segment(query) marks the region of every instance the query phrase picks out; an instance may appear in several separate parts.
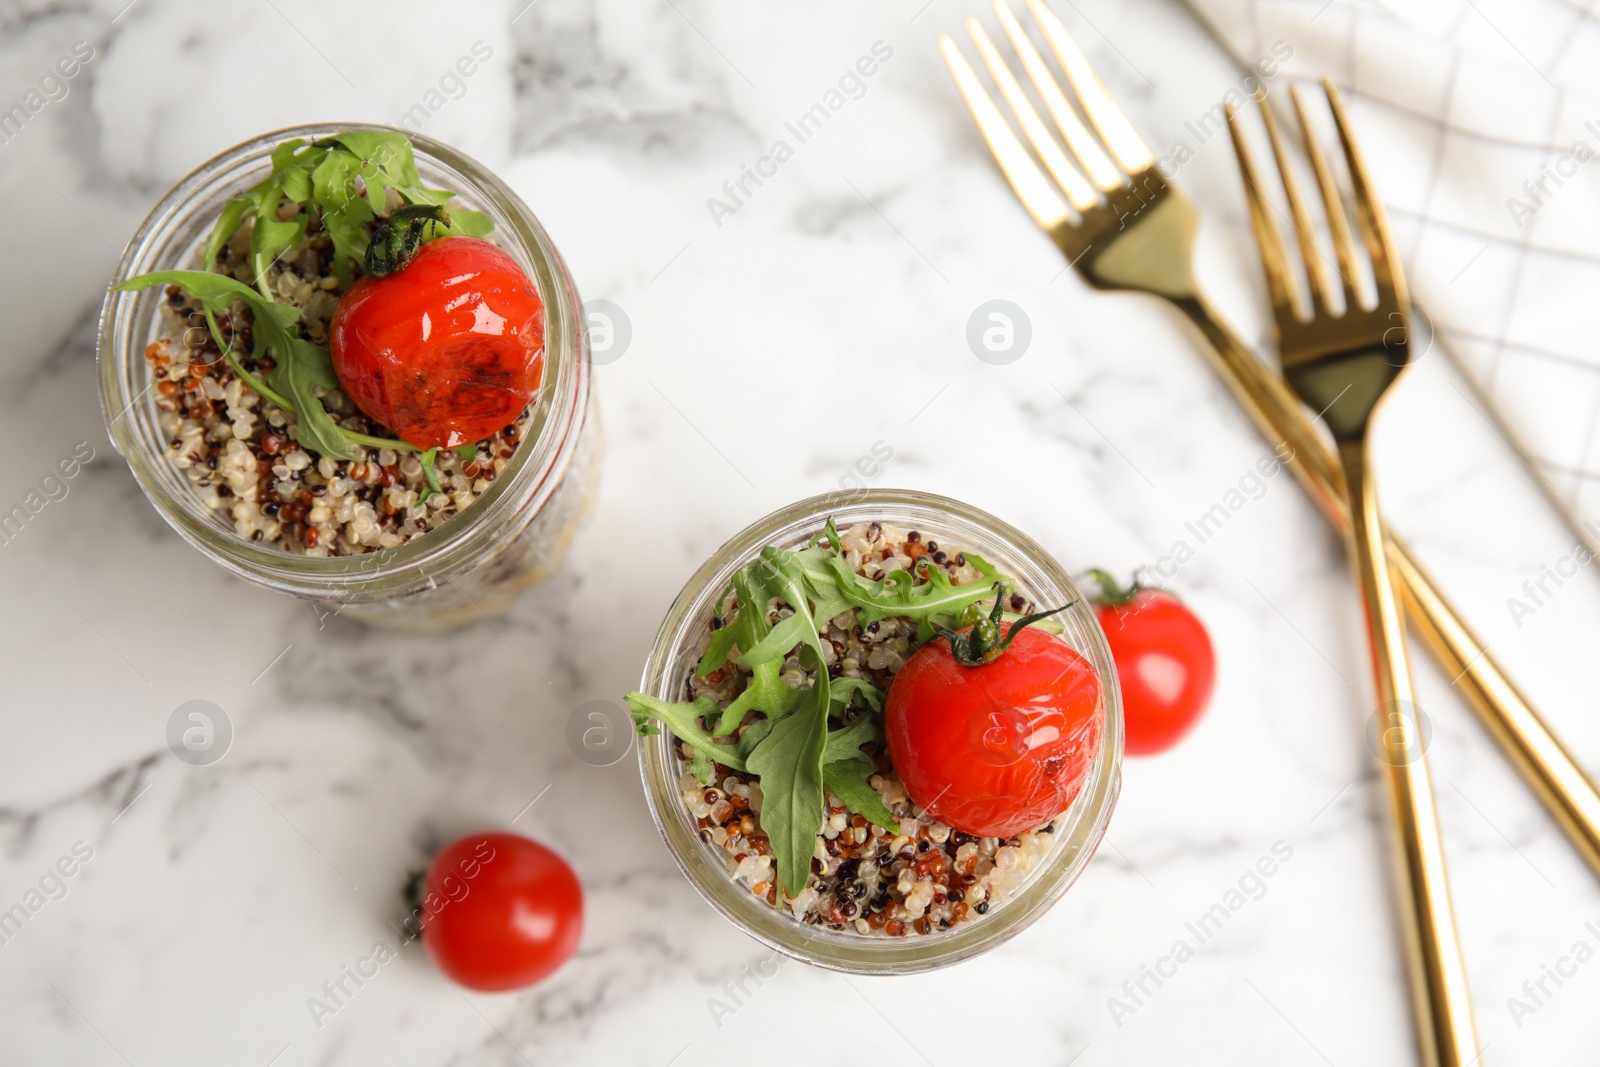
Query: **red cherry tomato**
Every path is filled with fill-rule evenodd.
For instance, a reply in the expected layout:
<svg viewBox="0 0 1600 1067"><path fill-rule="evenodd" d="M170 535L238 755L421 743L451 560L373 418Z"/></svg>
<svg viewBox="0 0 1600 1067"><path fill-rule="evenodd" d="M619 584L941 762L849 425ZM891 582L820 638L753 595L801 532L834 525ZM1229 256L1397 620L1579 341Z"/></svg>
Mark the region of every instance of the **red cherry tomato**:
<svg viewBox="0 0 1600 1067"><path fill-rule="evenodd" d="M485 833L461 838L438 853L429 866L423 884L421 930L426 948L440 970L459 985L482 991L503 991L528 985L550 975L574 953L582 930L583 896L577 878L564 860L543 845L512 833Z"/></svg>
<svg viewBox="0 0 1600 1067"><path fill-rule="evenodd" d="M1171 748L1194 727L1209 702L1215 684L1215 660L1212 645L1202 622L1181 602L1169 594L1154 590L1139 590L1126 603L1098 605L1097 616L1111 650L1121 686L1126 752L1135 755L1155 754Z"/></svg>
<svg viewBox="0 0 1600 1067"><path fill-rule="evenodd" d="M1066 809L1075 798L1100 743L1100 681L1092 666L1060 639L1038 630L1022 629L995 661L971 668L956 662L947 639L935 638L914 654L892 681L885 708L885 725L890 759L913 801L944 823L967 834L1005 838L1036 828Z"/></svg>
<svg viewBox="0 0 1600 1067"><path fill-rule="evenodd" d="M331 360L341 386L364 413L418 448L453 447L485 440L515 420L537 392L543 370L544 306L532 282L512 257L489 242L474 237L450 236L424 243L405 268L381 278L364 277L356 281L340 301L329 328Z"/></svg>

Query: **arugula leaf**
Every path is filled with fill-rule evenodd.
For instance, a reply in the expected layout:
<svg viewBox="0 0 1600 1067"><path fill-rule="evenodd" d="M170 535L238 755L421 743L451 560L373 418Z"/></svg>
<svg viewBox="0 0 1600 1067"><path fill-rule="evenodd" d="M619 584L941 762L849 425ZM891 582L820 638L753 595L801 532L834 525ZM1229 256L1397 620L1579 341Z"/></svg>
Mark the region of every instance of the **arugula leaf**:
<svg viewBox="0 0 1600 1067"><path fill-rule="evenodd" d="M493 231L493 220L486 213L463 209L452 209L450 213L451 223L448 227L440 227L439 235L469 236L483 238ZM430 201L412 198L413 203L426 203ZM446 198L452 195L447 193Z"/></svg>
<svg viewBox="0 0 1600 1067"><path fill-rule="evenodd" d="M861 745L881 738L881 728L876 715L866 715L850 725L828 733L825 745L824 763L828 763L847 759L864 758L860 750Z"/></svg>
<svg viewBox="0 0 1600 1067"><path fill-rule="evenodd" d="M339 387L337 377L332 366L329 350L297 337L289 337L288 342L294 357L279 364L269 375L269 381L276 380L284 383L284 391L290 392L285 375L285 366L298 364L297 372L308 387L331 390Z"/></svg>
<svg viewBox="0 0 1600 1067"><path fill-rule="evenodd" d="M349 284L353 266L363 263L370 237L363 226L375 217L367 202L355 192L354 183L359 161L349 153L329 151L312 172L313 198L320 208L323 225L335 248L334 267L342 284Z"/></svg>
<svg viewBox="0 0 1600 1067"><path fill-rule="evenodd" d="M701 724L702 718L718 713L717 703L706 696L691 702L669 703L635 690L624 697L640 735L649 736L659 732L653 720L659 720L679 739L710 759L736 770L747 771L747 760L734 746L720 744L705 732Z"/></svg>
<svg viewBox="0 0 1600 1067"><path fill-rule="evenodd" d="M412 147L408 138L398 132L348 131L328 139L354 157L354 176L360 176L368 204L374 214L383 214L386 202L385 188L404 184L408 169L414 173L415 167Z"/></svg>
<svg viewBox="0 0 1600 1067"><path fill-rule="evenodd" d="M312 178L312 168L302 164L285 168L280 177L280 184L285 198L296 203L305 204L311 197L315 187Z"/></svg>
<svg viewBox="0 0 1600 1067"><path fill-rule="evenodd" d="M821 627L811 608L811 601L806 592L805 573L792 554L770 546L762 549L759 558L769 572L772 589L776 598L785 601L795 613L772 628L774 632L787 624L799 633L798 643L811 650L820 664L823 657ZM827 683L827 672L821 671L819 682ZM791 624L794 618L800 618L803 624ZM753 658L753 650L740 658ZM773 641L771 633L761 643ZM787 648L777 654L786 656Z"/></svg>
<svg viewBox="0 0 1600 1067"><path fill-rule="evenodd" d="M112 287L113 291L139 291L160 285L176 285L201 301L204 308L221 315L236 301L242 301L249 305L257 321L254 328L257 338L271 343L278 336L287 337L286 331L298 321L299 312L296 308L268 302L254 289L230 276L208 271L186 270L168 270L148 273L131 278Z"/></svg>
<svg viewBox="0 0 1600 1067"><path fill-rule="evenodd" d="M889 616L907 616L919 621L919 640L926 641L940 628L955 626L965 605L989 598L998 572L973 552L965 556L985 581L956 586L942 568L929 566L921 575L927 580L917 583L918 574L910 571L891 571L875 582L862 576L844 560L841 537L830 519L823 534L819 534L807 548L789 554L804 574L806 588L812 598L817 619L825 621L852 608L857 609L857 621L864 627ZM819 544L825 537L829 543L826 549Z"/></svg>
<svg viewBox="0 0 1600 1067"><path fill-rule="evenodd" d="M783 718L799 704L802 693L781 682L782 661L789 649L802 642L799 637L770 658L765 651L759 653L762 660L751 668L752 674L744 691L725 709L714 733L723 736L733 733L743 721L749 711L761 711L771 719ZM881 711L884 694L865 679L844 677L831 680L832 712L843 713L855 695L860 694L870 710ZM725 663L727 655L741 633L737 617L733 624L715 632L697 673L708 673L706 662ZM768 650L786 642L788 633L799 634L801 627L814 624L816 619L806 616L801 623L791 625L768 645ZM734 580L744 586L748 595L752 595L750 582L741 575ZM763 617L757 625L775 633L775 628L767 627ZM738 662L744 663L745 656L740 656ZM757 658L754 649L750 658ZM757 649L763 645L758 639Z"/></svg>
<svg viewBox="0 0 1600 1067"><path fill-rule="evenodd" d="M737 664L749 667L781 660L797 645L815 646L818 635L814 619L809 610L797 611L771 627L766 635L752 649L744 650L732 660Z"/></svg>
<svg viewBox="0 0 1600 1067"><path fill-rule="evenodd" d="M856 696L860 696L865 707L872 712L882 712L886 694L867 680L854 677L842 676L831 680L831 696L835 705L835 714L842 715Z"/></svg>
<svg viewBox="0 0 1600 1067"><path fill-rule="evenodd" d="M409 164L412 169L410 173L415 174L411 142L406 135L397 131L349 130L330 136L324 143L337 143L364 162L374 163L399 176L406 175L405 167Z"/></svg>
<svg viewBox="0 0 1600 1067"><path fill-rule="evenodd" d="M311 174L327 153L327 148L320 146L303 147L306 143L301 139L294 139L278 145L272 154L273 178L288 199L294 202L304 204L309 200L312 192Z"/></svg>
<svg viewBox="0 0 1600 1067"><path fill-rule="evenodd" d="M824 779L827 790L833 793L851 812L862 816L890 833L899 834L899 821L884 803L880 794L870 785L868 779L878 771L871 761L863 757L829 762L824 766Z"/></svg>
<svg viewBox="0 0 1600 1067"><path fill-rule="evenodd" d="M253 313L256 344L265 346L275 360L275 367L267 376L267 384L279 397L291 401L289 413L295 417L296 437L302 446L336 459L353 459L357 453L354 444L333 419L313 390L319 387L325 390L339 387L327 350L297 337L291 332L300 317L296 308L267 300L256 290L234 278L208 271L161 271L138 276L114 287L123 291L136 291L159 285L177 285L201 301L203 307L212 314L224 313L235 301L243 301Z"/></svg>
<svg viewBox="0 0 1600 1067"><path fill-rule="evenodd" d="M772 846L780 883L789 898L798 895L806 885L817 838L826 816L822 759L825 743L828 702L827 680L824 672L807 695L806 704L790 715L777 721L747 759L748 770L759 776L763 795L760 820Z"/></svg>
<svg viewBox="0 0 1600 1067"><path fill-rule="evenodd" d="M772 591L793 609L794 615L776 625L757 647L771 643L782 630L797 631L798 640L777 651L782 657L795 642L811 649L819 665L814 684L792 712L776 722L764 740L752 750L748 760L749 770L761 777L763 793L762 823L771 841L781 883L789 897L798 894L806 885L816 838L826 814L823 792L823 759L831 701L828 671L821 668L821 638L804 589L804 573L788 553L770 546L760 551L758 567L771 583ZM753 658L747 653L740 660Z"/></svg>
<svg viewBox="0 0 1600 1067"><path fill-rule="evenodd" d="M820 619L831 619L855 606L841 595L837 571L832 563L833 558L843 559L842 540L831 515L825 523L823 531L813 537L806 548L794 553L795 560L805 573L808 590L813 596L816 613ZM826 539L827 547L822 544Z"/></svg>
<svg viewBox="0 0 1600 1067"><path fill-rule="evenodd" d="M309 218L303 210L285 222L278 219L278 208L286 202L281 189L274 186L256 208L256 215L252 235L251 270L257 287L267 299L272 300L268 276L271 268L283 255L298 247L304 240Z"/></svg>
<svg viewBox="0 0 1600 1067"><path fill-rule="evenodd" d="M767 568L759 567L759 559L740 568L730 579L738 609L733 621L713 635L697 671L702 676L725 665L734 644L744 653L755 648L770 630L766 615L770 603L777 595L771 584L771 574Z"/></svg>
<svg viewBox="0 0 1600 1067"><path fill-rule="evenodd" d="M828 543L828 552L834 555L842 555L842 539L839 534L834 518L830 514L825 521L823 533L812 538L811 547L820 547L820 542L825 538Z"/></svg>
<svg viewBox="0 0 1600 1067"><path fill-rule="evenodd" d="M244 211L234 223L233 230L247 217L253 217L251 270L258 288L269 300L273 299L268 280L269 268L284 255L298 248L304 241L310 217L305 207L313 192L312 171L328 151L323 147L306 147L303 139L292 139L277 146L271 154L272 172L266 179L238 198L247 202ZM278 211L286 204L298 204L302 208L287 220L279 220ZM234 232L230 228L225 235L215 230L211 240L220 246Z"/></svg>
<svg viewBox="0 0 1600 1067"><path fill-rule="evenodd" d="M980 580L957 586L942 568L934 566L921 568L926 581L918 584L911 572L894 570L875 582L860 575L840 556L830 554L826 559L835 579L841 597L857 608L857 620L863 627L887 617L904 616L917 620L919 627L918 640L925 643L940 629L957 627L963 608L994 596L994 583L1001 582L1009 587L1010 579L1003 579L996 569L974 553L966 551L965 558L979 574Z"/></svg>
<svg viewBox="0 0 1600 1067"><path fill-rule="evenodd" d="M814 614L820 622L826 622L854 606L842 596L836 572L828 561L830 552L814 545L791 554L796 565L800 568L804 575L806 589L812 600Z"/></svg>
<svg viewBox="0 0 1600 1067"><path fill-rule="evenodd" d="M269 156L274 174L281 172L287 168L293 163L300 148L308 143L302 138L295 138L283 142L276 146Z"/></svg>
<svg viewBox="0 0 1600 1067"><path fill-rule="evenodd" d="M303 211L299 219L280 223L275 214L283 202L305 203L312 194L311 171L326 151L321 149L300 150L306 143L301 139L292 139L277 146L271 154L272 172L264 181L228 201L213 228L206 245L204 265L209 270L228 241L247 218L255 218L257 224L252 232L253 270L259 279L264 276L265 268L287 249L296 247L303 239L308 219Z"/></svg>
<svg viewBox="0 0 1600 1067"><path fill-rule="evenodd" d="M776 720L762 718L748 724L736 739L735 745L741 755L748 759L749 754L766 738L776 724Z"/></svg>
<svg viewBox="0 0 1600 1067"><path fill-rule="evenodd" d="M713 632L700 662L695 671L697 676L707 675L725 665L733 648L737 642L737 634L733 626L725 626Z"/></svg>
<svg viewBox="0 0 1600 1067"><path fill-rule="evenodd" d="M383 214L386 202L386 189L393 188L405 203L443 205L455 195L450 191L430 189L423 186L416 164L413 147L408 137L398 132L350 131L331 138L358 159L356 172L362 180L368 205L374 213ZM461 212L470 218L446 231L477 236L485 235L492 226L486 216L476 212Z"/></svg>
<svg viewBox="0 0 1600 1067"><path fill-rule="evenodd" d="M696 750L693 757L687 765L686 772L694 777L703 784L710 785L715 774L715 761L702 752Z"/></svg>
<svg viewBox="0 0 1600 1067"><path fill-rule="evenodd" d="M204 266L208 272L215 264L222 250L254 206L254 200L247 195L233 198L228 201L213 227L204 254Z"/></svg>
<svg viewBox="0 0 1600 1067"><path fill-rule="evenodd" d="M205 308L204 314L209 331L221 350L224 360L235 373L255 391L280 408L293 415L294 407L291 401L274 391L254 374L244 368L231 344L222 337L222 332L217 323L215 313L209 308ZM257 340L256 344L257 348L263 343Z"/></svg>
<svg viewBox="0 0 1600 1067"><path fill-rule="evenodd" d="M744 692L724 711L715 731L719 737L734 733L749 711L760 710L773 720L785 716L799 704L801 694L781 682L782 657L797 641L791 641L781 653L758 662L748 661L743 652L761 645L763 639L772 629L766 618L768 605L778 595L772 584L773 571L761 566L759 560L739 569L731 580L739 607L732 622L712 635L697 671L701 676L726 665L735 645L742 653L735 662L752 668L752 676Z"/></svg>
<svg viewBox="0 0 1600 1067"><path fill-rule="evenodd" d="M429 189L420 185L420 178L413 182L397 185L397 189L408 202L419 204L443 205L454 195L448 191ZM470 214L477 215L480 213L472 212Z"/></svg>
<svg viewBox="0 0 1600 1067"><path fill-rule="evenodd" d="M360 454L356 446L334 420L314 391L318 387L330 390L338 385L327 350L298 338L290 338L288 346L288 359L280 357L271 377L271 385L290 396L296 407L295 437L302 446L337 460L353 460Z"/></svg>
<svg viewBox="0 0 1600 1067"><path fill-rule="evenodd" d="M761 711L770 719L779 719L789 714L799 703L803 692L791 688L782 681L780 675L782 664L776 660L756 665L745 689L722 713L714 732L715 736L725 736L735 731L750 711Z"/></svg>

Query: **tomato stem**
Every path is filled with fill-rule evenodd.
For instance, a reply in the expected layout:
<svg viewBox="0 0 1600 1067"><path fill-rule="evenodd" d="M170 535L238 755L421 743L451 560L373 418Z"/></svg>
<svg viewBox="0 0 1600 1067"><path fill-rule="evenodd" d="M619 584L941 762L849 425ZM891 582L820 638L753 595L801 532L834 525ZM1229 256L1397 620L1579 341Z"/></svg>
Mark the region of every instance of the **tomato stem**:
<svg viewBox="0 0 1600 1067"><path fill-rule="evenodd" d="M1093 597L1096 603L1109 607L1118 607L1130 603L1138 593L1144 589L1135 575L1127 586L1123 587L1117 579L1104 569L1092 568L1087 572L1089 578L1100 588L1099 594Z"/></svg>
<svg viewBox="0 0 1600 1067"><path fill-rule="evenodd" d="M994 587L996 591L994 605L989 615L977 619L965 634L946 629L939 633L950 642L952 655L958 664L967 667L975 667L992 663L1006 651L1018 633L1030 625L1066 610L1079 601L1075 600L1052 610L1022 616L1002 634L1000 624L1002 618L1005 588L1003 584L997 582Z"/></svg>
<svg viewBox="0 0 1600 1067"><path fill-rule="evenodd" d="M366 274L374 278L382 278L403 269L415 255L423 240L427 226L451 225L450 215L442 206L429 204L407 204L395 209L384 223L377 227L373 233L366 253L364 267Z"/></svg>
<svg viewBox="0 0 1600 1067"><path fill-rule="evenodd" d="M1100 592L1091 598L1096 604L1113 608L1129 604L1142 592L1158 590L1164 595L1176 600L1182 600L1171 589L1157 582L1146 582L1140 575L1149 571L1147 566L1142 565L1135 569L1128 585L1124 587L1108 572L1099 568L1092 568L1086 572L1086 578L1093 581L1099 588Z"/></svg>

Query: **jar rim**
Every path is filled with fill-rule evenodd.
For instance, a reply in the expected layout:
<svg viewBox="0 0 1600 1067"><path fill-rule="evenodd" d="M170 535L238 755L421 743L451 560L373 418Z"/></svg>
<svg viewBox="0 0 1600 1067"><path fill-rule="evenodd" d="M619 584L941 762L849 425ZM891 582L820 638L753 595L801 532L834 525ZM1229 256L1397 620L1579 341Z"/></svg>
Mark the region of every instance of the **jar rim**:
<svg viewBox="0 0 1600 1067"><path fill-rule="evenodd" d="M797 547L832 517L842 529L847 523L908 517L916 529L931 529L965 549L982 553L1034 594L1053 603L1077 602L1059 617L1070 645L1088 659L1101 679L1101 746L1072 805L1057 821L1059 841L1019 888L989 914L926 936L897 938L831 931L801 924L777 907L757 900L728 875L726 862L695 836L678 788L678 761L668 732L639 739L640 774L653 821L682 873L724 918L776 952L823 968L858 974L911 974L951 965L995 948L1039 919L1074 883L1102 839L1119 791L1123 736L1121 701L1111 654L1094 612L1060 564L1030 536L981 509L942 496L904 489L866 489L823 494L802 500L761 518L730 538L691 576L673 602L653 640L640 683L641 691L666 701L681 700L685 669L715 604L728 589L732 573L768 544Z"/></svg>
<svg viewBox="0 0 1600 1067"><path fill-rule="evenodd" d="M177 466L148 446L148 426L141 426L136 411L155 381L139 385L160 287L140 292L107 291L98 326L97 354L103 416L112 444L127 461L143 491L170 526L205 555L232 572L304 596L360 601L387 598L432 587L438 574L448 574L478 553L502 526L543 505L571 461L586 409L591 378L581 306L567 268L541 224L520 197L480 162L435 139L395 127L368 123L317 123L270 131L218 153L177 182L144 219L119 260L111 285L152 270L181 269L188 264L151 261L166 254L179 226L211 202L220 210L228 186L247 186L265 175L273 148L294 137L309 140L352 131L398 132L410 139L425 179L430 171L443 175L458 196L494 217L501 246L528 272L545 306L544 373L525 436L499 478L453 520L395 547L354 555L312 557L259 545L233 532L181 485Z"/></svg>

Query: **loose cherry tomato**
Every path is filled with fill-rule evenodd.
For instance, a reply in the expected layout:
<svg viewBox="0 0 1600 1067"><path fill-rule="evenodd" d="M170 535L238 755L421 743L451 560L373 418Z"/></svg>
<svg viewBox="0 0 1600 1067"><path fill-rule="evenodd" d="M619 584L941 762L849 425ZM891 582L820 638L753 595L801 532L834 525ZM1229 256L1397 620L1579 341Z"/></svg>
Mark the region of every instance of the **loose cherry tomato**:
<svg viewBox="0 0 1600 1067"><path fill-rule="evenodd" d="M583 896L576 876L561 857L537 842L509 833L484 833L461 838L440 851L431 862L423 882L421 929L424 943L439 969L458 984L480 991L502 991L528 985L549 975L573 955L582 930Z"/></svg>
<svg viewBox="0 0 1600 1067"><path fill-rule="evenodd" d="M363 412L418 448L453 447L485 440L512 422L536 394L543 370L545 308L532 282L512 257L487 241L472 237L448 236L423 244L405 266L383 277L366 276L356 281L341 299L329 328L331 362L342 387Z"/></svg>
<svg viewBox="0 0 1600 1067"><path fill-rule="evenodd" d="M1125 733L1125 750L1132 755L1158 754L1174 746L1194 728L1209 702L1214 687L1216 667L1213 648L1204 625L1179 599L1163 591L1134 587L1124 590L1104 570L1090 572L1103 591L1097 599L1097 616L1111 650L1121 686Z"/></svg>
<svg viewBox="0 0 1600 1067"><path fill-rule="evenodd" d="M1077 795L1101 740L1100 680L1090 664L1058 637L1016 623L1000 635L998 601L992 618L976 624L970 634L937 637L918 650L892 680L885 707L885 728L891 762L914 802L950 827L972 835L1006 838L1036 828L1068 808Z"/></svg>

